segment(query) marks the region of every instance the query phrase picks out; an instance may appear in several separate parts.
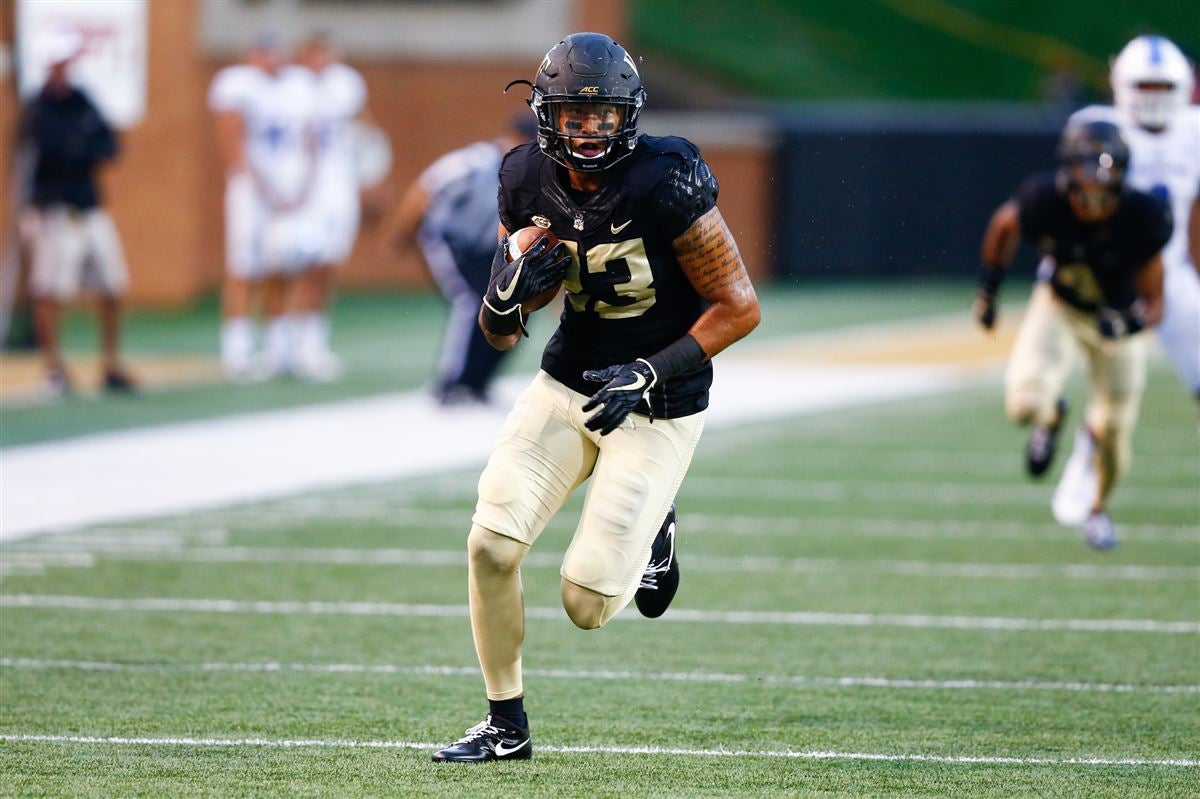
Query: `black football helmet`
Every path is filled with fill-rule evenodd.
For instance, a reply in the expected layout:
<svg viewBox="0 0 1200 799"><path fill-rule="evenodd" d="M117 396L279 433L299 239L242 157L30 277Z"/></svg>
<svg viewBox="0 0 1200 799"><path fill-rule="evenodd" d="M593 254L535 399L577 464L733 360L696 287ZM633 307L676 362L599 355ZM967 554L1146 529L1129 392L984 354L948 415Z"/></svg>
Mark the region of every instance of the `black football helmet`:
<svg viewBox="0 0 1200 799"><path fill-rule="evenodd" d="M1123 189L1131 153L1124 137L1117 125L1104 121L1089 121L1069 124L1062 134L1058 148L1059 170L1057 180L1060 191L1067 195L1077 216L1086 221L1100 221L1112 213L1118 203Z"/></svg>
<svg viewBox="0 0 1200 799"><path fill-rule="evenodd" d="M538 121L537 142L547 156L571 170L582 172L598 172L609 168L633 151L638 140L637 120L647 96L635 61L623 47L606 35L586 32L569 35L550 50L543 59L531 84L532 92L528 101Z"/></svg>
<svg viewBox="0 0 1200 799"><path fill-rule="evenodd" d="M1069 185L1084 179L1103 185L1114 191L1119 191L1124 184L1130 158L1129 146L1117 125L1104 121L1087 121L1068 125L1062 134L1058 147L1058 158Z"/></svg>

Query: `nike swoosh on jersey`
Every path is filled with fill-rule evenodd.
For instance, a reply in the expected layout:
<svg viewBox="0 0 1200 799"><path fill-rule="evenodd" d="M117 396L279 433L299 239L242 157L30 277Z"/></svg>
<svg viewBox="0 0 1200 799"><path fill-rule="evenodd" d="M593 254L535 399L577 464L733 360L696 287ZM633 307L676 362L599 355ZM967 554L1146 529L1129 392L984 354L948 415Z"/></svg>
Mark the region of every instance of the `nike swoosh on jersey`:
<svg viewBox="0 0 1200 799"><path fill-rule="evenodd" d="M633 221L631 219L618 226L614 224L610 223L610 229L612 234L614 235L618 234Z"/></svg>
<svg viewBox="0 0 1200 799"><path fill-rule="evenodd" d="M523 748L528 744L530 739L528 738L511 748L505 746L503 741L497 741L495 748L495 754L499 757L503 757L518 751Z"/></svg>
<svg viewBox="0 0 1200 799"><path fill-rule="evenodd" d="M509 300L513 294L517 285L524 264L523 260L515 271L508 286L503 289L497 288L497 295L498 299L505 301Z"/></svg>
<svg viewBox="0 0 1200 799"><path fill-rule="evenodd" d="M640 374L635 374L635 378L634 382L628 385L611 387L610 390L614 390L631 391L640 389L646 385L646 378Z"/></svg>

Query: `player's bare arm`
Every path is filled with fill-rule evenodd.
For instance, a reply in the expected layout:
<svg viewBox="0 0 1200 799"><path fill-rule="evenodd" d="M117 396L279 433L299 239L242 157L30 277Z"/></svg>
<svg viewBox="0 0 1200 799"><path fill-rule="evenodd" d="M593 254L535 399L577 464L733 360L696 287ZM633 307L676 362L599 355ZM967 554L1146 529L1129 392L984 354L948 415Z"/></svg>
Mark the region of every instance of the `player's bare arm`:
<svg viewBox="0 0 1200 799"><path fill-rule="evenodd" d="M981 257L982 268L980 282L972 306L972 313L985 330L991 330L996 322L998 292L1006 271L1014 258L1021 236L1018 204L1012 200L1003 204L994 212L984 236Z"/></svg>
<svg viewBox="0 0 1200 799"><path fill-rule="evenodd" d="M232 175L248 169L248 165L245 155L244 142L245 132L244 121L240 113L230 111L222 111L215 114L219 152L227 175Z"/></svg>
<svg viewBox="0 0 1200 799"><path fill-rule="evenodd" d="M390 221L385 239L402 254L414 249L416 244L416 235L428 206L429 196L418 180L407 189Z"/></svg>
<svg viewBox="0 0 1200 799"><path fill-rule="evenodd" d="M1154 326L1161 320L1164 307L1163 295L1164 269L1162 255L1160 251L1139 270L1136 276L1135 284L1142 306L1141 310L1144 321L1147 326Z"/></svg>
<svg viewBox="0 0 1200 799"><path fill-rule="evenodd" d="M688 331L709 359L751 332L759 324L761 313L758 300L735 241L719 209L714 206L671 243L677 259L688 280L709 306Z"/></svg>

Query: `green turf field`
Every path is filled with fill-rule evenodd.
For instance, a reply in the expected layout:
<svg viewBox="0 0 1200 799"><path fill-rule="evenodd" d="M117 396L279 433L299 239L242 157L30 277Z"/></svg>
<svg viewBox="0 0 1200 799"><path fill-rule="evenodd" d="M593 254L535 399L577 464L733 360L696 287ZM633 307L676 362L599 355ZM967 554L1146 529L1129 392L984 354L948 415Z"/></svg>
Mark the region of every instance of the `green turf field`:
<svg viewBox="0 0 1200 799"><path fill-rule="evenodd" d="M1200 44L1200 16L1187 0L1106 0L1101 14L1086 0L864 0L848 3L831 0L755 0L744 4L726 0L630 0L630 25L635 51L645 57L647 79L653 92L657 63L663 56L753 96L776 99L1008 100L1013 101L1044 101L1047 81L1057 70L1071 70L1083 83L1092 98L1108 96L1108 60L1132 37L1147 33L1165 34L1193 55Z"/></svg>
<svg viewBox="0 0 1200 799"><path fill-rule="evenodd" d="M1132 473L1113 506L1123 539L1115 553L1096 554L1048 518L1048 484L1030 484L1020 475L1022 436L1004 422L998 384L927 398L708 432L680 494L682 585L672 610L661 621L642 620L631 607L603 631L578 631L558 606L559 564L578 499L551 525L523 568L529 616L524 664L536 760L480 767L434 766L428 755L483 717L484 706L465 611L464 545L477 470L337 490L5 544L0 640L0 794L15 796L882 796L1188 797L1200 795L1200 461L1194 408L1160 361L1152 367ZM887 295L827 287L803 297L770 295L766 335L865 321L851 306L902 316L959 307L953 290L911 294L898 307ZM180 402L166 417L187 415L186 391L148 401ZM392 375L389 387L421 382Z"/></svg>

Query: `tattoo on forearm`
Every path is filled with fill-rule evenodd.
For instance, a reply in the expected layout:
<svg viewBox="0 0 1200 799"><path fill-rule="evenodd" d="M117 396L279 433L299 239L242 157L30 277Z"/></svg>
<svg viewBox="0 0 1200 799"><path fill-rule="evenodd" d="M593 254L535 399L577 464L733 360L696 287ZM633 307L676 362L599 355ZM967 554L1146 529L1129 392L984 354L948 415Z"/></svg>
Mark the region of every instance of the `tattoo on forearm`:
<svg viewBox="0 0 1200 799"><path fill-rule="evenodd" d="M735 242L722 216L714 209L702 217L678 239L676 248L681 266L692 280L698 292L703 296L724 292L732 288L736 291L749 287L749 279Z"/></svg>

